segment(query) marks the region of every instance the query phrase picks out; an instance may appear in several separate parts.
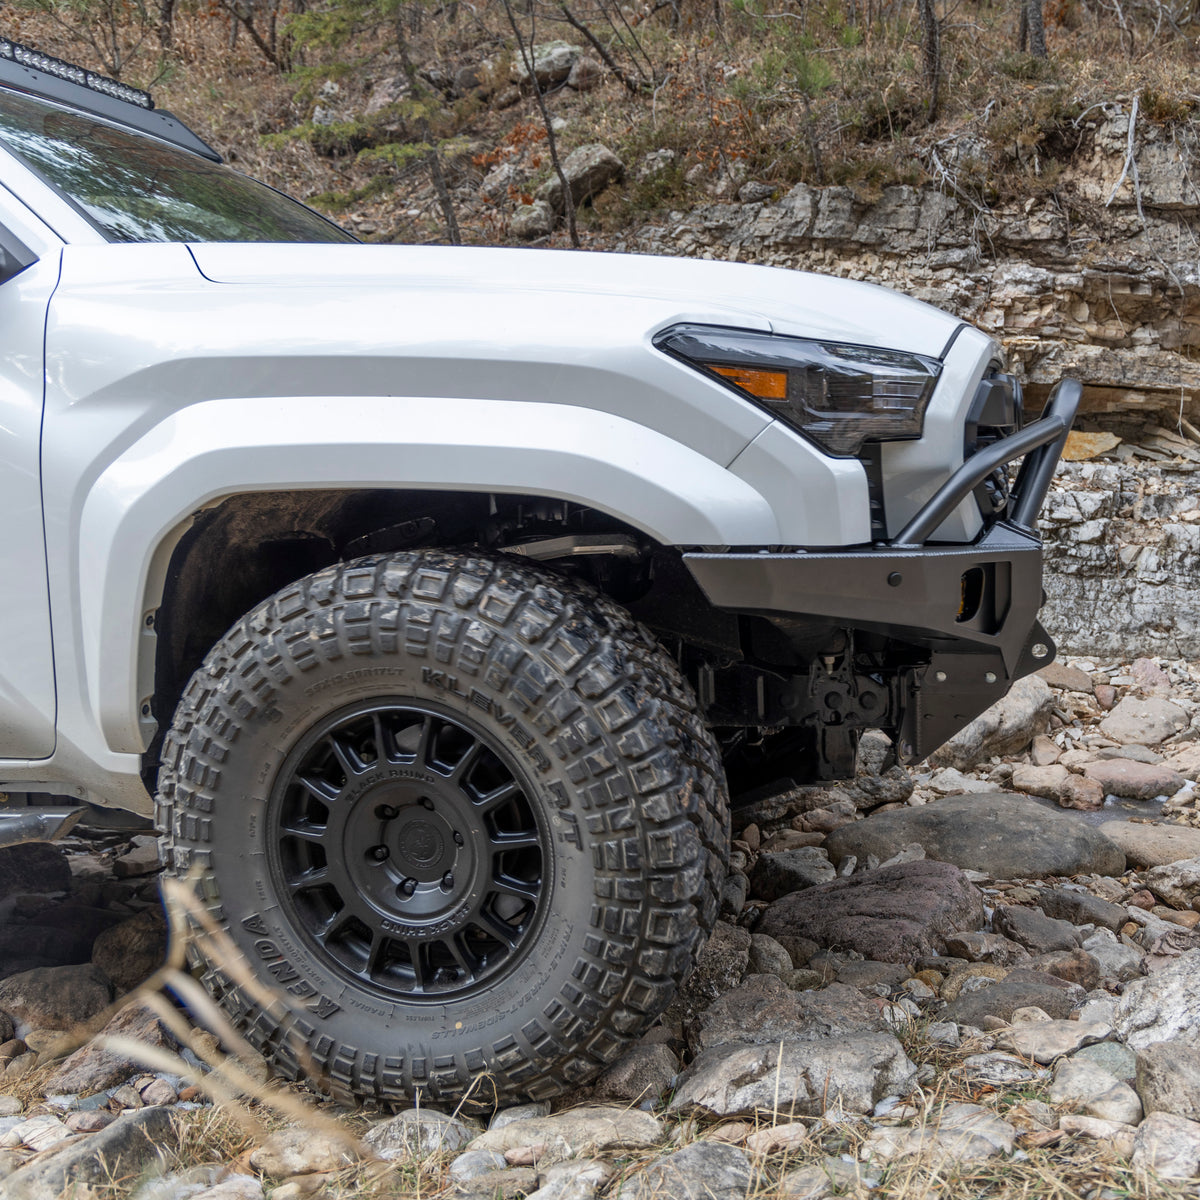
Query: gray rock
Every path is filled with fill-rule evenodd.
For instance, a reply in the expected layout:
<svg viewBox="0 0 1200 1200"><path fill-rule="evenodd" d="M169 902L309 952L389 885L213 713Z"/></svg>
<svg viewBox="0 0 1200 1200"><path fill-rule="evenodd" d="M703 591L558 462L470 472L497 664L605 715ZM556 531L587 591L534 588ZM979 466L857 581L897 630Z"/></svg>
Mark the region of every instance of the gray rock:
<svg viewBox="0 0 1200 1200"><path fill-rule="evenodd" d="M481 197L494 203L507 197L511 188L515 189L525 182L525 173L513 162L504 162L493 167L483 179L479 189Z"/></svg>
<svg viewBox="0 0 1200 1200"><path fill-rule="evenodd" d="M48 1094L72 1094L89 1095L125 1082L142 1067L139 1061L89 1042L66 1058L45 1085ZM155 1013L139 1004L130 1003L123 1008L102 1028L103 1035L127 1037L153 1048L173 1050L178 1046L176 1040Z"/></svg>
<svg viewBox="0 0 1200 1200"><path fill-rule="evenodd" d="M942 1019L981 1028L985 1017L993 1017L1009 1022L1014 1011L1024 1007L1039 1007L1054 1019L1066 1019L1085 996L1082 989L1038 972L1024 972L1019 968L1002 980L976 990L962 992L941 1015Z"/></svg>
<svg viewBox="0 0 1200 1200"><path fill-rule="evenodd" d="M499 1152L487 1150L468 1150L454 1158L449 1166L448 1171L452 1181L457 1184L466 1184L487 1172L505 1169L506 1159Z"/></svg>
<svg viewBox="0 0 1200 1200"><path fill-rule="evenodd" d="M1042 910L1013 906L998 906L993 912L993 925L999 933L1019 943L1032 953L1043 954L1057 950L1071 950L1080 946L1082 939L1076 927L1069 922L1047 917Z"/></svg>
<svg viewBox="0 0 1200 1200"><path fill-rule="evenodd" d="M566 80L567 86L577 91L588 91L600 85L604 78L604 68L592 58L581 55L574 63Z"/></svg>
<svg viewBox="0 0 1200 1200"><path fill-rule="evenodd" d="M1039 1079L1045 1072L1028 1066L1024 1060L1009 1053L994 1051L969 1056L962 1061L961 1069L970 1075L972 1084L987 1084L998 1087L1009 1087Z"/></svg>
<svg viewBox="0 0 1200 1200"><path fill-rule="evenodd" d="M103 1186L118 1178L135 1178L144 1167L161 1156L160 1146L173 1145L176 1135L170 1108L150 1107L124 1113L105 1129L86 1138L69 1142L53 1153L39 1156L7 1177L3 1182L4 1200L59 1200L69 1187L91 1184Z"/></svg>
<svg viewBox="0 0 1200 1200"><path fill-rule="evenodd" d="M1076 817L1049 809L1024 796L996 791L985 795L951 796L920 807L880 813L832 832L826 840L826 848L835 864L851 853L862 861L871 853L882 862L909 841L923 845L927 857L1002 879L1090 874L1118 875L1126 868L1123 854L1111 840Z"/></svg>
<svg viewBox="0 0 1200 1200"><path fill-rule="evenodd" d="M839 964L836 968L836 978L838 982L863 991L878 989L888 992L894 992L910 978L911 972L908 965L878 962L870 960L849 960Z"/></svg>
<svg viewBox="0 0 1200 1200"><path fill-rule="evenodd" d="M702 1052L682 1076L670 1106L672 1110L698 1108L718 1116L748 1115L758 1111L817 1116L830 1109L854 1113L869 1113L884 1096L908 1094L916 1084L916 1067L909 1061L897 1039L892 1034L869 1034L851 1037L804 1041L785 1039L773 1045L754 1046L727 1044Z"/></svg>
<svg viewBox="0 0 1200 1200"><path fill-rule="evenodd" d="M483 1172L466 1183L456 1186L452 1194L455 1200L523 1200L537 1189L539 1174L530 1167L513 1167L505 1169Z"/></svg>
<svg viewBox="0 0 1200 1200"><path fill-rule="evenodd" d="M662 1122L644 1111L608 1106L581 1108L547 1116L528 1118L491 1129L479 1135L470 1145L471 1150L492 1150L503 1153L519 1147L544 1145L551 1161L588 1154L646 1149L659 1143L665 1132Z"/></svg>
<svg viewBox="0 0 1200 1200"><path fill-rule="evenodd" d="M90 964L40 968L8 977L0 982L0 1008L17 1021L35 1030L68 1030L103 1011L112 1002L112 990L108 979L99 969Z"/></svg>
<svg viewBox="0 0 1200 1200"><path fill-rule="evenodd" d="M479 1133L478 1127L456 1118L427 1109L409 1109L390 1119L376 1123L368 1130L363 1139L377 1157L387 1160L464 1149Z"/></svg>
<svg viewBox="0 0 1200 1200"><path fill-rule="evenodd" d="M1040 1064L1048 1064L1085 1046L1102 1041L1112 1035L1112 1027L1106 1024L1053 1019L1015 1025L996 1039L998 1045L1027 1059L1031 1058Z"/></svg>
<svg viewBox="0 0 1200 1200"><path fill-rule="evenodd" d="M345 1137L333 1136L323 1131L300 1127L274 1131L267 1135L263 1143L250 1153L250 1166L270 1179L282 1179L301 1174L338 1171L354 1164L360 1158L354 1139L348 1133ZM388 1153L379 1157L395 1157Z"/></svg>
<svg viewBox="0 0 1200 1200"><path fill-rule="evenodd" d="M1155 1044L1178 1039L1200 1045L1200 950L1190 950L1181 955L1172 963L1150 977L1130 983L1118 1002L1116 1025L1117 1035L1134 1050L1143 1050Z"/></svg>
<svg viewBox="0 0 1200 1200"><path fill-rule="evenodd" d="M1037 735L1045 732L1054 702L1054 694L1044 680L1036 674L1017 680L1007 695L957 733L930 757L930 762L937 766L948 766L965 770L994 755L1014 754L1024 750Z"/></svg>
<svg viewBox="0 0 1200 1200"><path fill-rule="evenodd" d="M1060 807L1082 811L1098 811L1103 808L1106 800L1104 788L1095 780L1072 774L1061 784L1057 798Z"/></svg>
<svg viewBox="0 0 1200 1200"><path fill-rule="evenodd" d="M1052 687L1061 690L1079 692L1090 695L1094 694L1094 683L1091 677L1081 669L1056 661L1041 669L1036 673Z"/></svg>
<svg viewBox="0 0 1200 1200"><path fill-rule="evenodd" d="M593 1200L599 1190L607 1184L615 1173L615 1168L606 1161L585 1159L565 1162L552 1165L539 1175L540 1187L529 1195L528 1200Z"/></svg>
<svg viewBox="0 0 1200 1200"><path fill-rule="evenodd" d="M1147 872L1143 879L1144 885L1164 903L1178 909L1192 909L1200 899L1200 856L1154 867Z"/></svg>
<svg viewBox="0 0 1200 1200"><path fill-rule="evenodd" d="M888 1160L918 1155L931 1166L945 1168L952 1165L979 1162L995 1156L1012 1154L1017 1129L991 1111L981 1106L960 1102L947 1104L932 1113L927 1121L915 1127L885 1127L873 1131L862 1148L862 1158Z"/></svg>
<svg viewBox="0 0 1200 1200"><path fill-rule="evenodd" d="M626 1180L618 1194L619 1200L661 1200L665 1196L675 1200L745 1200L755 1182L756 1174L749 1160L743 1152L734 1147L718 1143L699 1141L655 1161L637 1171Z"/></svg>
<svg viewBox="0 0 1200 1200"><path fill-rule="evenodd" d="M692 1048L698 1052L729 1044L774 1044L784 1039L802 1041L846 1037L875 1032L886 1032L888 1028L877 1007L850 986L836 982L818 990L802 992L792 991L774 975L755 975L714 1002L690 1030Z"/></svg>
<svg viewBox="0 0 1200 1200"><path fill-rule="evenodd" d="M962 930L981 928L984 920L982 895L956 867L940 862L920 861L869 871L783 897L768 908L757 928L788 946L788 938L803 937L822 945L856 950L866 957L877 961L907 963L919 956L945 952L945 937ZM861 824L881 819L878 815Z"/></svg>
<svg viewBox="0 0 1200 1200"><path fill-rule="evenodd" d="M1200 1120L1200 1046L1177 1041L1156 1043L1136 1053L1135 1086L1146 1113L1167 1112L1195 1121Z"/></svg>
<svg viewBox="0 0 1200 1200"><path fill-rule="evenodd" d="M1200 829L1176 825L1157 826L1110 820L1100 825L1100 832L1118 846L1124 853L1130 868L1154 867L1200 856ZM1106 874L1120 874L1115 871Z"/></svg>
<svg viewBox="0 0 1200 1200"><path fill-rule="evenodd" d="M757 899L772 901L796 891L829 882L836 878L836 870L823 848L810 846L781 851L760 853L750 876L752 892Z"/></svg>
<svg viewBox="0 0 1200 1200"><path fill-rule="evenodd" d="M1065 889L1047 889L1040 892L1037 904L1048 916L1077 925L1091 924L1117 932L1127 922L1128 916L1123 906L1107 901L1088 892Z"/></svg>
<svg viewBox="0 0 1200 1200"><path fill-rule="evenodd" d="M118 995L131 991L144 981L164 963L167 944L167 928L163 911L156 907L115 925L100 933L93 944L91 960L110 980Z"/></svg>
<svg viewBox="0 0 1200 1200"><path fill-rule="evenodd" d="M582 53L581 47L560 40L536 44L531 50L527 45L523 54L519 49L514 55L510 76L514 83L525 85L531 83L531 77L535 77L540 85L545 87L567 80L573 66ZM530 59L532 59L532 72L530 68Z"/></svg>
<svg viewBox="0 0 1200 1200"><path fill-rule="evenodd" d="M1105 793L1138 800L1151 800L1161 795L1172 795L1184 785L1184 778L1166 766L1147 764L1126 759L1110 759L1106 761L1089 763L1084 766L1084 774L1102 787Z"/></svg>
<svg viewBox="0 0 1200 1200"><path fill-rule="evenodd" d="M501 1129L512 1123L537 1117L542 1117L550 1115L550 1103L542 1101L513 1106L499 1110L493 1114L488 1126L489 1130Z"/></svg>
<svg viewBox="0 0 1200 1200"><path fill-rule="evenodd" d="M727 875L722 884L720 906L721 915L736 920L743 910L749 895L749 881L746 875L739 871L734 871Z"/></svg>
<svg viewBox="0 0 1200 1200"><path fill-rule="evenodd" d="M1075 1058L1063 1059L1057 1064L1049 1092L1050 1103L1058 1105L1070 1105L1085 1115L1126 1124L1135 1124L1142 1119L1141 1101L1132 1087L1118 1080L1095 1063Z"/></svg>
<svg viewBox="0 0 1200 1200"><path fill-rule="evenodd" d="M1142 1123L1135 1134L1132 1164L1136 1170L1150 1172L1164 1179L1192 1179L1200 1174L1200 1123L1172 1114L1156 1112L1149 1115Z"/></svg>
<svg viewBox="0 0 1200 1200"><path fill-rule="evenodd" d="M1057 799L1062 786L1070 776L1068 769L1058 764L1042 765L1031 765L1017 764L1013 769L1011 783L1014 790L1023 793L1053 799Z"/></svg>
<svg viewBox="0 0 1200 1200"><path fill-rule="evenodd" d="M535 199L532 203L520 205L513 214L510 225L513 235L524 240L530 240L547 235L552 232L555 224L555 215L551 207L545 200Z"/></svg>
<svg viewBox="0 0 1200 1200"><path fill-rule="evenodd" d="M981 932L963 932L946 937L947 954L975 963L990 963L1000 966L1014 966L1030 959L1030 953L1024 946L1000 934Z"/></svg>
<svg viewBox="0 0 1200 1200"><path fill-rule="evenodd" d="M1137 1054L1115 1041L1103 1041L1084 1046L1072 1055L1073 1059L1091 1063L1106 1071L1121 1082L1133 1085L1136 1077ZM1087 1022L1086 1015L1081 1013L1080 1024Z"/></svg>
<svg viewBox="0 0 1200 1200"><path fill-rule="evenodd" d="M562 168L570 186L572 202L577 206L593 198L610 185L623 177L624 169L622 161L610 150L599 142L578 147L562 161ZM566 210L562 183L556 172L538 189L537 198L548 203L557 214Z"/></svg>
<svg viewBox="0 0 1200 1200"><path fill-rule="evenodd" d="M1094 934L1084 942L1084 948L1098 964L1103 978L1127 983L1144 975L1144 955L1138 950L1114 939Z"/></svg>
<svg viewBox="0 0 1200 1200"><path fill-rule="evenodd" d="M679 1062L674 1053L664 1044L636 1045L625 1052L597 1078L593 1086L593 1094L596 1099L622 1101L635 1104L657 1103L672 1085L679 1070Z"/></svg>
<svg viewBox="0 0 1200 1200"><path fill-rule="evenodd" d="M751 935L747 929L718 920L698 959L696 967L681 986L668 1015L687 1024L715 1000L739 985L749 966Z"/></svg>
<svg viewBox="0 0 1200 1200"><path fill-rule="evenodd" d="M1171 736L1188 727L1189 719L1184 710L1168 701L1157 697L1143 698L1127 696L1118 703L1100 723L1099 729L1106 737L1123 744L1134 743L1145 746L1158 745Z"/></svg>
<svg viewBox="0 0 1200 1200"><path fill-rule="evenodd" d="M783 978L795 968L789 953L778 941L766 934L754 933L751 942L749 967L751 972L757 974L770 974Z"/></svg>

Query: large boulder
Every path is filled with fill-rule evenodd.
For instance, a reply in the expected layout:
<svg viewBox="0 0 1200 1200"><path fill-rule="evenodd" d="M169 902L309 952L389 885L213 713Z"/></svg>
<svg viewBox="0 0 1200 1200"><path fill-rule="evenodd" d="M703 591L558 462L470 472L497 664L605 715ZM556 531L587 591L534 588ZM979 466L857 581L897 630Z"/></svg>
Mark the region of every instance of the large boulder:
<svg viewBox="0 0 1200 1200"><path fill-rule="evenodd" d="M1099 832L1123 850L1129 867L1156 867L1200 856L1200 830L1178 825L1148 825L1119 821L1108 821L1099 826Z"/></svg>
<svg viewBox="0 0 1200 1200"><path fill-rule="evenodd" d="M613 182L623 178L624 167L620 159L603 144L594 143L577 148L562 161L562 168L570 187L573 205L577 206L593 198ZM561 180L556 172L538 189L537 198L548 203L555 212L562 213L566 208Z"/></svg>
<svg viewBox="0 0 1200 1200"><path fill-rule="evenodd" d="M566 81L573 67L582 54L581 47L561 40L555 40L517 50L514 55L510 75L512 81L520 85L530 84L532 75L542 88Z"/></svg>
<svg viewBox="0 0 1200 1200"><path fill-rule="evenodd" d="M88 1095L123 1083L144 1068L144 1064L136 1058L108 1049L102 1049L94 1042L89 1042L69 1056L45 1085L46 1093ZM177 1049L177 1041L153 1011L140 1005L130 1004L121 1010L101 1031L104 1036L123 1037L145 1045L150 1051Z"/></svg>
<svg viewBox="0 0 1200 1200"><path fill-rule="evenodd" d="M911 842L923 846L927 858L986 873L995 879L1064 876L1086 873L1115 876L1125 870L1125 858L1120 849L1101 832L1068 813L1055 811L1024 796L997 792L979 795L949 796L921 807L877 813L864 820L833 831L824 846L835 864L852 854L862 861L870 854L884 861Z"/></svg>
<svg viewBox="0 0 1200 1200"><path fill-rule="evenodd" d="M893 1034L888 1033L805 1041L787 1039L768 1046L723 1045L702 1053L681 1078L670 1107L674 1110L700 1109L716 1116L735 1116L763 1112L818 1116L829 1110L867 1114L884 1096L908 1094L916 1084L916 1069Z"/></svg>
<svg viewBox="0 0 1200 1200"><path fill-rule="evenodd" d="M756 975L748 977L742 985L719 998L703 1013L689 1032L693 1049L697 1052L732 1043L773 1045L784 1039L807 1041L889 1031L877 1007L852 986L836 982L816 991L794 992L775 976Z"/></svg>
<svg viewBox="0 0 1200 1200"><path fill-rule="evenodd" d="M1159 744L1169 737L1188 727L1189 719L1187 713L1177 705L1158 697L1143 698L1128 696L1119 702L1100 723L1100 731L1106 736L1120 743L1150 746Z"/></svg>
<svg viewBox="0 0 1200 1200"><path fill-rule="evenodd" d="M66 1031L96 1015L112 1002L112 987L104 973L91 964L33 969L0 981L0 1011L6 1012L19 1024L33 1030Z"/></svg>
<svg viewBox="0 0 1200 1200"><path fill-rule="evenodd" d="M1054 701L1054 692L1040 675L1031 675L1018 680L1006 695L956 734L930 757L932 764L965 770L992 756L1018 753L1024 750L1038 734L1045 733Z"/></svg>
<svg viewBox="0 0 1200 1200"><path fill-rule="evenodd" d="M1200 858L1192 858L1154 867L1147 872L1144 878L1145 886L1157 897L1165 903L1179 909L1193 908L1200 899Z"/></svg>
<svg viewBox="0 0 1200 1200"><path fill-rule="evenodd" d="M956 867L945 863L925 860L876 869L797 892L779 899L767 909L757 929L785 944L797 937L810 939L825 947L856 950L866 958L882 962L907 963L919 957L945 953L947 936L961 931L981 929L985 921L982 894Z"/></svg>
<svg viewBox="0 0 1200 1200"><path fill-rule="evenodd" d="M1132 1049L1141 1050L1158 1043L1177 1039L1200 1046L1200 950L1190 950L1181 955L1170 965L1144 979L1135 981L1126 988L1118 1004L1115 1024L1118 1035Z"/></svg>

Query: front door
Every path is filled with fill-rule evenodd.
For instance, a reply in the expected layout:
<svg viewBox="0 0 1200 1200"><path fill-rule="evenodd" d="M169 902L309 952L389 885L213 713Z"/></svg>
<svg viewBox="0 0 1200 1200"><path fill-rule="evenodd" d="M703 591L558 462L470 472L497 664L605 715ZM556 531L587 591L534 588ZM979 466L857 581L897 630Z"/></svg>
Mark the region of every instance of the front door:
<svg viewBox="0 0 1200 1200"><path fill-rule="evenodd" d="M40 441L44 387L44 336L48 302L58 279L59 254L34 262L32 253L0 224L0 476L0 759L32 759L49 757L54 751L56 706L40 478Z"/></svg>

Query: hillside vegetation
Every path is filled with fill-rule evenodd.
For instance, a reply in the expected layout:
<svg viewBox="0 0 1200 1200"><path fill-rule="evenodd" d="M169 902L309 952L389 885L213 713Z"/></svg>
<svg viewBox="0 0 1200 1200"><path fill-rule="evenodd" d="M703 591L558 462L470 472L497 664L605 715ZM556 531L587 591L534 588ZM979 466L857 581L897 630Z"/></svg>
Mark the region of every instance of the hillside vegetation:
<svg viewBox="0 0 1200 1200"><path fill-rule="evenodd" d="M1195 0L1045 0L1045 58L1019 49L1020 6L1012 0L474 0L19 0L6 8L8 36L152 89L159 104L178 113L239 167L313 203L372 241L495 243L516 240L512 216L553 173L553 154L600 142L618 158L624 173L578 208L578 238L597 247L656 216L710 199L765 199L798 183L847 185L866 201L890 184L931 182L973 204L1055 193L1064 165L1086 148L1087 116L1107 107L1168 128L1187 119L1197 102L1191 78L1197 55ZM522 62L557 40L579 48L566 58L584 60L572 79L552 64L536 88ZM561 219L547 240L566 245L572 232Z"/></svg>

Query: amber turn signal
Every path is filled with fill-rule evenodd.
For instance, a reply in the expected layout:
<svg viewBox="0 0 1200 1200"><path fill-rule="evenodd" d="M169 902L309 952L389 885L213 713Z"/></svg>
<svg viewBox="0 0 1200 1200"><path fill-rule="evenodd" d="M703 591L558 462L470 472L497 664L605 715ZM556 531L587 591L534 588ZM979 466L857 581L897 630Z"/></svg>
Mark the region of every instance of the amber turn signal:
<svg viewBox="0 0 1200 1200"><path fill-rule="evenodd" d="M787 372L756 369L747 367L712 364L705 364L712 370L757 398L767 400L782 400L787 398Z"/></svg>

